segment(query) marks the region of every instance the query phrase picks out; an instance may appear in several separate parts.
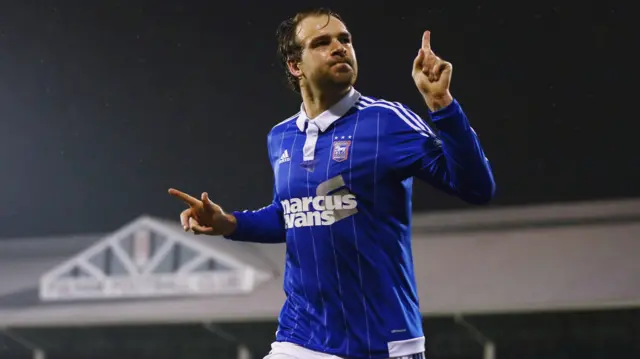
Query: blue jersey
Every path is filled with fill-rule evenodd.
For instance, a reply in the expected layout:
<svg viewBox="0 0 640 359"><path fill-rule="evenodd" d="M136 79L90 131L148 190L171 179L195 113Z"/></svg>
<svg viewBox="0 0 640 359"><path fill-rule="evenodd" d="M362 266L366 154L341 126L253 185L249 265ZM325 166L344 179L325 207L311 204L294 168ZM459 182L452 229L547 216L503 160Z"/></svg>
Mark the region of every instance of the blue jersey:
<svg viewBox="0 0 640 359"><path fill-rule="evenodd" d="M268 151L275 179L273 204L258 210L234 212L239 226L229 238L233 240L259 242L286 242L286 260L284 278L285 302L280 314L276 340L293 343L320 352L355 359L380 359L415 354L426 350L411 251L412 180L418 178L472 203L485 203L493 197L494 183L490 167L477 138L457 101L430 115L439 131L437 135L419 116L402 104L363 96L353 88L341 101L313 120L308 119L302 107L299 113L273 127L268 137Z"/></svg>

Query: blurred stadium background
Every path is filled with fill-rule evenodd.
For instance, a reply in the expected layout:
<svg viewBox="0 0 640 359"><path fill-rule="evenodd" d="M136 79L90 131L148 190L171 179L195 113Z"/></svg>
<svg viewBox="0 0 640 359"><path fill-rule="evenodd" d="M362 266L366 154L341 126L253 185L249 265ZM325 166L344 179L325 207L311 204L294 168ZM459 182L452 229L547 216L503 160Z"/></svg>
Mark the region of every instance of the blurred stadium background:
<svg viewBox="0 0 640 359"><path fill-rule="evenodd" d="M19 238L0 241L0 359L140 358L198 358L253 359L265 356L274 337L278 312L282 303L283 246L235 243L218 238L206 238L183 232L178 223L142 215L110 233L48 238ZM414 217L414 254L428 346L429 359L640 358L640 199L618 200L418 214Z"/></svg>
<svg viewBox="0 0 640 359"><path fill-rule="evenodd" d="M628 5L611 1L594 3L490 1L409 2L324 0L207 2L142 0L42 1L4 0L0 9L0 359L262 359L274 337L282 300L283 245L236 244L217 238L203 238L183 232L175 221L182 204L166 196L166 188L176 187L193 194L205 190L226 209L258 208L272 200L272 174L266 155L265 139L270 128L296 111L300 99L283 85L283 74L275 56L274 28L282 19L307 6L328 6L343 14L353 32L361 67L358 89L364 93L403 102L426 115L408 72L423 30L432 29L434 50L456 66L452 89L463 104L494 168L499 190L492 206L466 210L464 204L417 182L414 195L414 256L430 359L639 359L640 355L640 179L637 148L640 123L635 117L637 61L631 52L638 23Z"/></svg>

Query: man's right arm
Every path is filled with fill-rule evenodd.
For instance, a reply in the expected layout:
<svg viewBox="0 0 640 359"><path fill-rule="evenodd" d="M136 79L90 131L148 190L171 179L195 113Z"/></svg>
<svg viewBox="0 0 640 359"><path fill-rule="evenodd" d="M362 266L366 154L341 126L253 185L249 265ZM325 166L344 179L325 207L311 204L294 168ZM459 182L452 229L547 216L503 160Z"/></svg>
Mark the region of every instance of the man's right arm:
<svg viewBox="0 0 640 359"><path fill-rule="evenodd" d="M274 188L274 198L272 204L257 210L236 211L230 214L235 218L235 230L230 234L223 237L235 241L265 243L281 243L286 241L286 233L283 215L282 206L278 199Z"/></svg>

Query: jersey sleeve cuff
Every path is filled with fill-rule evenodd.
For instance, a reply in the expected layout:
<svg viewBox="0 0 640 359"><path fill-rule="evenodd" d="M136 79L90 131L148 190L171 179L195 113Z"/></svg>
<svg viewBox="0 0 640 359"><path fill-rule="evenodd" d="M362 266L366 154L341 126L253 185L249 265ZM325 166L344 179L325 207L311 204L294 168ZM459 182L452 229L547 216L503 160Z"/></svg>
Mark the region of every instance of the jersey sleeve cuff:
<svg viewBox="0 0 640 359"><path fill-rule="evenodd" d="M463 132L467 131L470 127L469 123L458 101L454 98L450 104L439 110L430 113L431 119L434 124L441 131L452 133Z"/></svg>
<svg viewBox="0 0 640 359"><path fill-rule="evenodd" d="M233 211L232 214L236 219L236 227L233 233L224 237L225 239L234 240L242 240L246 238L249 234L247 230L250 227L246 225L246 213L243 211Z"/></svg>
<svg viewBox="0 0 640 359"><path fill-rule="evenodd" d="M457 100L454 98L450 104L443 108L433 112L429 111L431 118L434 123L451 117L455 117L457 115L461 112L461 107Z"/></svg>

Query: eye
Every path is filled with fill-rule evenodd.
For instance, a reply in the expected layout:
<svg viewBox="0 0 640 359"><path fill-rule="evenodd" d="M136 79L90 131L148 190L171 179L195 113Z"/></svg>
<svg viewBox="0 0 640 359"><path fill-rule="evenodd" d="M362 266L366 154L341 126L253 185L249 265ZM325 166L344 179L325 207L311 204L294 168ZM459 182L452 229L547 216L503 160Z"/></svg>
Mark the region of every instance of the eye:
<svg viewBox="0 0 640 359"><path fill-rule="evenodd" d="M330 39L320 38L322 39L317 39L313 41L310 45L311 48L316 48L324 46L328 46L330 43Z"/></svg>

